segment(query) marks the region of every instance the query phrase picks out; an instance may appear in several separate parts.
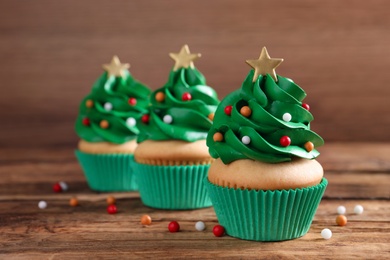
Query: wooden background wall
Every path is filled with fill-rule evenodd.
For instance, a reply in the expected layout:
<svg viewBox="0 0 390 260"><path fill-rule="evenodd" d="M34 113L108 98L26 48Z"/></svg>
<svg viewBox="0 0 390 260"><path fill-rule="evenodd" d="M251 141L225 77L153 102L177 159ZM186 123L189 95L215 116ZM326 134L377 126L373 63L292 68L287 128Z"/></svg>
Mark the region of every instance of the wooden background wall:
<svg viewBox="0 0 390 260"><path fill-rule="evenodd" d="M249 70L243 60L258 57L262 46L267 46L271 57L281 57L286 60L277 70L278 74L291 78L308 93L307 101L315 118L311 127L324 137L325 141L390 141L390 2L385 0L357 1L342 1L336 0L322 1L300 0L294 1L220 0L214 1L208 0L186 1L180 0L154 1L138 0L126 1L78 0L58 1L46 0L26 1L0 0L0 146L16 147L75 146L77 139L73 126L81 99L88 93L93 82L102 72L101 64L109 62L113 54L132 65L131 72L135 77L155 89L164 84L173 63L167 54L178 51L184 43L189 44L192 51L202 53L203 57L195 63L206 77L209 85L214 86L222 98L228 93L239 87Z"/></svg>

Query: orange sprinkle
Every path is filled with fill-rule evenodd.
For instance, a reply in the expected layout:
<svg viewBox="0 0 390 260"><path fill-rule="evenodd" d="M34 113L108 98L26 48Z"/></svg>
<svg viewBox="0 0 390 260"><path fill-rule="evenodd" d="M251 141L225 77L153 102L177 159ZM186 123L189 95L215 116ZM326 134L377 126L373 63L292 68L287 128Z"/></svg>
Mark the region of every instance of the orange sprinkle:
<svg viewBox="0 0 390 260"><path fill-rule="evenodd" d="M79 206L78 205L78 201L76 197L72 197L69 202L69 205L73 207Z"/></svg>
<svg viewBox="0 0 390 260"><path fill-rule="evenodd" d="M212 122L214 118L214 113L210 113L208 116L208 117Z"/></svg>
<svg viewBox="0 0 390 260"><path fill-rule="evenodd" d="M141 218L141 224L144 225L150 225L152 222L152 220L150 216L148 215L143 215Z"/></svg>
<svg viewBox="0 0 390 260"><path fill-rule="evenodd" d="M89 108L93 107L94 103L93 100L89 99L88 99L85 104L87 108Z"/></svg>
<svg viewBox="0 0 390 260"><path fill-rule="evenodd" d="M223 141L223 137L222 133L218 132L217 132L213 135L213 139L215 142L219 142Z"/></svg>
<svg viewBox="0 0 390 260"><path fill-rule="evenodd" d="M100 127L104 129L108 128L109 126L109 122L106 120L102 120L100 123Z"/></svg>
<svg viewBox="0 0 390 260"><path fill-rule="evenodd" d="M163 102L165 99L165 94L162 92L157 92L155 96L156 101L161 102Z"/></svg>
<svg viewBox="0 0 390 260"><path fill-rule="evenodd" d="M345 226L347 223L347 218L343 215L339 215L336 217L336 221L337 225L341 226Z"/></svg>
<svg viewBox="0 0 390 260"><path fill-rule="evenodd" d="M314 144L311 142L309 141L305 143L304 146L307 151L310 152L314 149Z"/></svg>
<svg viewBox="0 0 390 260"><path fill-rule="evenodd" d="M250 116L252 112L249 106L243 106L240 110L240 112L243 116L248 117Z"/></svg>
<svg viewBox="0 0 390 260"><path fill-rule="evenodd" d="M107 204L109 205L113 205L117 202L116 201L115 197L112 196L108 196L106 200Z"/></svg>

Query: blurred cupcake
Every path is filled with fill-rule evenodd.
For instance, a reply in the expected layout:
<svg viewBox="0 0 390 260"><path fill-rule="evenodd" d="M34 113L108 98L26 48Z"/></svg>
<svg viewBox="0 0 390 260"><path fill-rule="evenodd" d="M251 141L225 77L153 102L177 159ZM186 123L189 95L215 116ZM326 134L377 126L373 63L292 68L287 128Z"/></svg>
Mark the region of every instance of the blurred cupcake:
<svg viewBox="0 0 390 260"><path fill-rule="evenodd" d="M82 167L89 186L92 190L108 192L109 191L129 191L137 189L133 174L130 167L134 151L137 145L136 138L139 133L138 124L140 123L142 115L146 113L149 100L149 95L151 91L144 85L133 78L128 70L130 64L121 64L117 56L114 56L110 64L103 65L105 72L94 84L90 94L85 97L80 104L79 113L75 125L76 132L80 138L76 155Z"/></svg>
<svg viewBox="0 0 390 260"><path fill-rule="evenodd" d="M141 131L138 140L139 144L134 154L134 167L141 197L144 204L151 207L163 209L192 209L212 206L203 182L209 168L212 159L208 152L206 141L207 134L212 124L213 115L219 102L216 92L206 84L204 76L194 67L193 62L201 54L191 54L187 45L184 45L179 53L171 53L170 55L176 62L174 67L170 73L168 82L161 88L152 93L150 101L151 105L149 113L143 116L143 122L140 126Z"/></svg>
<svg viewBox="0 0 390 260"><path fill-rule="evenodd" d="M313 118L308 105L302 102L306 95L304 91L290 79L276 75L275 68L284 60L270 58L264 47L258 60L247 60L252 69L243 83L241 88L231 93L220 103L215 114L214 122L207 139L210 153L216 160L211 165L208 177L205 181L219 222L224 226L228 235L246 240L267 241L276 241L292 239L305 235L308 231L327 184L321 165L314 159L320 154L315 148L323 144L323 139L309 129Z"/></svg>

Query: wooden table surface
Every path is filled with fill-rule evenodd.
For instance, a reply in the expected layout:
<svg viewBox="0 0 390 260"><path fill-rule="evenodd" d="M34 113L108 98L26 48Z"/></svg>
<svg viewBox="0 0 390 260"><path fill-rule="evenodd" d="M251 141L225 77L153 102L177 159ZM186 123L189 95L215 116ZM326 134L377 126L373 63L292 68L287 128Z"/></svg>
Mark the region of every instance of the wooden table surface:
<svg viewBox="0 0 390 260"><path fill-rule="evenodd" d="M226 236L218 238L212 234L212 227L218 223L213 208L190 211L168 211L151 209L143 205L137 192L111 194L117 198L118 215L110 215L106 213L106 198L109 194L99 194L89 190L80 167L75 159L72 147L37 149L4 149L0 151L0 245L0 258L36 259L119 258L137 257L170 258L215 258L219 257L234 258L340 258L383 259L390 256L390 143L329 143L321 149L319 160L324 167L329 184L308 234L301 238L289 241L264 243L240 240ZM335 224L336 208L343 204L347 209L348 224L341 228ZM57 193L52 192L52 185L59 181L65 181L69 186L69 192ZM171 220L177 220L181 226L181 231L177 233L168 233L167 226ZM140 225L140 217L145 214L151 215L153 222L150 226ZM332 229L333 237L329 240L321 239L320 231L325 228ZM196 231L194 225L198 220L205 221L207 228L202 232ZM70 207L68 203L71 196L76 196L81 204L77 207ZM358 204L364 206L364 213L360 215L353 214L353 207ZM48 207L42 210L37 207L39 200L46 200Z"/></svg>

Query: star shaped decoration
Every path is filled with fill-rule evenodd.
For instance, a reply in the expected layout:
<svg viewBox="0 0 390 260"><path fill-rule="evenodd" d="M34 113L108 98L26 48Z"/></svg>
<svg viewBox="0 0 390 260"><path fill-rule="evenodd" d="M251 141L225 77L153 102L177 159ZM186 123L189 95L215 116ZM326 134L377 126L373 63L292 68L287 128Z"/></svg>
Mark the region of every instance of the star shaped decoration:
<svg viewBox="0 0 390 260"><path fill-rule="evenodd" d="M169 53L169 55L175 62L175 64L173 70L175 71L181 68L194 68L194 64L193 61L198 58L202 56L201 55L200 53L191 54L189 49L188 45L184 45L181 49L179 53Z"/></svg>
<svg viewBox="0 0 390 260"><path fill-rule="evenodd" d="M124 71L125 71L130 68L130 65L128 63L122 64L119 59L118 56L114 55L112 59L110 64L104 64L103 67L108 73L109 78L111 76L119 77L124 76Z"/></svg>
<svg viewBox="0 0 390 260"><path fill-rule="evenodd" d="M252 67L255 71L253 78L253 82L255 82L260 75L265 75L270 74L273 79L277 82L277 78L275 70L275 68L279 66L283 61L283 59L277 58L270 58L270 57L265 46L263 48L259 57L257 60L246 60L246 63Z"/></svg>

